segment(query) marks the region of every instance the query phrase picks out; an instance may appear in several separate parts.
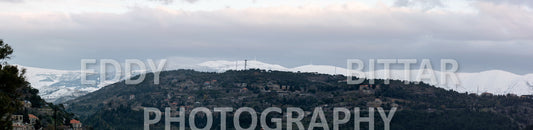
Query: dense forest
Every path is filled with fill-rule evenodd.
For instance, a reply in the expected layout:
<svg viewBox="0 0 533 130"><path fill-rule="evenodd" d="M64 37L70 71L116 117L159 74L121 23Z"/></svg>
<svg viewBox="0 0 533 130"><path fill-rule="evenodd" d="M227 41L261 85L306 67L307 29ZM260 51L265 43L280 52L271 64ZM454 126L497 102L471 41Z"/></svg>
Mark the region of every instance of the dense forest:
<svg viewBox="0 0 533 130"><path fill-rule="evenodd" d="M458 93L454 91L435 87L427 84L410 82L406 85L403 81L393 80L388 84L384 84L384 80L376 79L374 84L369 84L368 79L361 84L350 85L346 83L346 77L341 75L329 75L323 74L259 70L256 69L229 71L223 73L205 72L199 72L192 70L184 70L166 71L161 73L160 84L153 84L152 74L148 74L142 83L135 85L126 85L124 81L112 84L94 92L78 98L67 103L67 110L76 114L87 124L99 129L143 129L143 107L154 107L164 111L165 106L177 111L179 107L189 108L204 107L211 109L215 107L250 107L259 112L268 107L298 107L307 112L312 112L315 107L322 107L331 129L331 110L335 107L345 107L351 109L357 107L364 109L371 107L381 107L389 111L393 106L398 108L391 122L390 129L440 129L444 130L455 129L532 129L533 123L533 99L510 94L504 95ZM375 129L383 129L383 123L379 114L375 114ZM213 129L220 129L220 116L214 115ZM353 117L350 122L340 125L341 129L354 129ZM151 126L152 129L163 129L164 121ZM232 128L232 115L228 116L227 128ZM243 115L239 124L250 125ZM304 119L304 126L308 126L307 122L312 116L306 115ZM200 116L196 122L200 126L205 123ZM361 123L361 129L368 129L368 123ZM284 116L273 114L267 118L280 117ZM178 123L173 123L173 129L177 129ZM275 125L269 122L268 126ZM368 116L368 112L362 114Z"/></svg>

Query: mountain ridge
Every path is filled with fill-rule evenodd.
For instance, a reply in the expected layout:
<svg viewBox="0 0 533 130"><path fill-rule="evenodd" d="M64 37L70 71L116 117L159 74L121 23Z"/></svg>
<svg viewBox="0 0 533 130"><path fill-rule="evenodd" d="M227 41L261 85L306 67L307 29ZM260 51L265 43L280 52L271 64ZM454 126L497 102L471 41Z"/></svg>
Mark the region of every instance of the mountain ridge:
<svg viewBox="0 0 533 130"><path fill-rule="evenodd" d="M529 95L533 94L533 74L518 75L504 70L489 70L475 73L466 73L464 72L456 73L460 81L460 86L452 86L449 79L447 85L431 84L442 88L451 89L460 92L476 93L479 94L486 92L501 95L512 93L518 95ZM104 84L96 83L99 85L81 85L80 71L76 70L59 70L34 67L30 67L19 65L18 66L27 69L26 75L30 83L36 88L40 90L40 94L45 100L57 103L60 103L97 90L105 86L113 82L105 82ZM311 64L290 68L275 64L270 64L255 60L251 60L246 63L246 69L258 69L284 71L299 72L313 72L325 74L335 75L339 74L346 75L347 69L342 67L327 65L315 65ZM207 61L196 64L189 65L177 64L170 64L163 70L191 69L216 72L224 72L230 70L241 70L245 68L245 61L215 60L213 61ZM404 70L391 70L390 79L394 79L403 80ZM381 79L385 79L385 70L376 70L374 78ZM412 70L410 76L411 82L416 78L417 70ZM440 76L440 71L434 71L438 81ZM99 80L97 76L92 76L93 80ZM369 76L369 71L364 73ZM125 78L123 76L121 80Z"/></svg>
<svg viewBox="0 0 533 130"><path fill-rule="evenodd" d="M168 107L172 110L176 110L180 107L185 107L187 114L192 108L203 107L210 109L221 106L234 108L245 107L250 107L261 111L268 107L298 107L310 112L315 107L322 107L328 116L334 107L382 107L387 110L394 106L399 107L390 126L396 129L515 129L532 127L531 113L533 100L528 97L520 97L513 95L494 95L484 94L480 95L463 93L436 87L425 83L413 83L405 84L399 80L391 80L389 84L384 84L384 80L375 79L375 85L370 85L368 79L360 84L347 84L345 76L313 73L278 71L271 70L249 69L245 70L230 70L222 73L208 72L202 72L191 70L178 70L161 72L161 83L156 85L150 81L154 73L148 73L148 81L133 85L128 85L123 81L112 84L94 92L67 102L68 110L79 115L81 119L89 125L104 129L141 129L143 118L143 107L154 107L161 110ZM162 123L152 125L156 129L162 129ZM213 126L217 129L221 124L215 120ZM348 124L341 129L351 129L352 124ZM229 122L230 127L234 123ZM380 125L375 126L380 129Z"/></svg>

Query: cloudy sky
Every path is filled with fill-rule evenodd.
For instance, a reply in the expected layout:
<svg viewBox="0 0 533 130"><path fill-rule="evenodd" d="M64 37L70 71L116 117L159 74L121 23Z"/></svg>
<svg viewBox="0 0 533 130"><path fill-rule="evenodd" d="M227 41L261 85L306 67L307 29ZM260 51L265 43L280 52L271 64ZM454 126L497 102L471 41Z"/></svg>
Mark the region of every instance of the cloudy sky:
<svg viewBox="0 0 533 130"><path fill-rule="evenodd" d="M142 59L152 58L197 59L211 60L216 59L232 60L253 59L291 67L308 64L326 64L346 67L346 59L391 58L429 58L436 62L442 58L452 58L459 62L461 72L471 72L498 69L509 71L519 74L533 73L533 1L521 0L441 0L399 0L395 1L315 0L0 0L0 38L15 49L15 56L8 62L28 66L58 69L80 69L80 59L89 58L102 58L122 60L129 58Z"/></svg>

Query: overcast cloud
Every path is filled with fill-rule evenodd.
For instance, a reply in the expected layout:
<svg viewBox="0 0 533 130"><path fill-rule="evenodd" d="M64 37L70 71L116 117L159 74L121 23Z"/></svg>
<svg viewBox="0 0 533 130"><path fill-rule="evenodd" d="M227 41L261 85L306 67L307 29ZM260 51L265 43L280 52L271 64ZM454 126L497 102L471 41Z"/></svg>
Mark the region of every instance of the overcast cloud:
<svg viewBox="0 0 533 130"><path fill-rule="evenodd" d="M99 11L71 13L53 12L0 12L0 38L15 48L15 57L9 62L30 66L59 69L78 69L81 58L108 58L122 60L129 58L144 59L149 58L158 59L172 57L188 57L206 59L229 59L236 60L256 58L265 62L279 64L290 67L312 63L345 66L346 59L353 58L365 59L370 58L431 58L436 62L443 57L457 59L461 66L461 71L467 72L500 69L520 74L533 73L533 23L533 13L530 8L531 2L520 3L511 0L507 2L477 1L468 4L473 11L451 10L447 4L437 1L423 3L423 7L409 6L418 2L402 0L391 4L379 4L373 5L351 2L344 2L321 6L310 4L303 4L299 6L276 6L245 8L241 9L226 8L209 11L194 11L170 8L166 6L144 7L140 6L130 7L122 13Z"/></svg>

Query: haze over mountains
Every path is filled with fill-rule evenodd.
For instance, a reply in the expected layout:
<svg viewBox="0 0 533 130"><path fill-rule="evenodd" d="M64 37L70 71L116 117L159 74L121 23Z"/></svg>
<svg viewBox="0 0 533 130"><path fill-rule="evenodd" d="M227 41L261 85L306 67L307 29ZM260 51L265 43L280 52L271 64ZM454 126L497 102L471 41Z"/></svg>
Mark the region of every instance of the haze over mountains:
<svg viewBox="0 0 533 130"><path fill-rule="evenodd" d="M89 79L98 81L96 85L87 85L81 84L80 70L57 70L23 66L19 66L27 69L26 75L28 80L34 88L39 89L39 94L49 102L60 103L67 101L97 90L113 82L100 83L98 73L88 76ZM432 83L427 79L422 81L443 88L455 90L459 92L478 93L488 92L495 94L504 94L529 95L533 94L533 74L519 75L505 71L499 70L489 70L476 73L457 73L459 80L459 85L454 85L452 80L448 79L445 85ZM254 68L258 69L300 72L314 72L328 74L346 74L346 68L326 65L306 65L290 68L275 64L270 64L254 60L247 61L246 69ZM165 70L188 69L192 69L200 71L210 71L223 72L228 70L245 69L244 61L237 61L217 60L215 61L208 61L197 64L189 65L167 63ZM404 79L404 70L391 70L390 75L390 79ZM385 70L376 70L373 78L385 79ZM412 70L410 76L410 80L415 82L418 70ZM435 71L437 81L440 81L440 71ZM367 77L370 72L366 72ZM112 76L110 73L108 76Z"/></svg>

